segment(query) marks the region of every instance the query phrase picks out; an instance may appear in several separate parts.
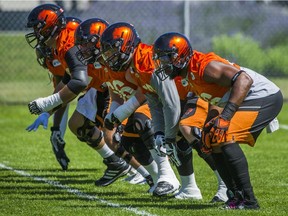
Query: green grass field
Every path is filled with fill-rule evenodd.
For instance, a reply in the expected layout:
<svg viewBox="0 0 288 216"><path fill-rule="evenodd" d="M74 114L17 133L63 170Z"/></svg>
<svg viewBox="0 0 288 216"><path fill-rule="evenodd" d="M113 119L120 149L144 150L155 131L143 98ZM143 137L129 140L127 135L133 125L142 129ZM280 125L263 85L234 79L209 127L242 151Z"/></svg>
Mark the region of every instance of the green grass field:
<svg viewBox="0 0 288 216"><path fill-rule="evenodd" d="M261 207L260 211L227 211L219 209L219 205L213 205L208 203L216 191L217 185L215 176L205 163L194 153L194 164L197 183L202 192L203 201L181 201L173 199L157 199L147 193L148 185L132 185L120 179L110 186L104 188L94 187L94 180L101 177L105 168L99 155L74 137L69 130L66 134L66 151L71 160L69 170L65 172L61 171L52 151L49 140L50 132L41 128L36 132L28 132L24 129L36 118L30 115L26 106L1 106L0 123L1 128L0 175L0 215L30 215L95 215L100 216L117 215L161 215L165 216L192 215L202 216L213 215L274 215L287 215L288 209L288 175L287 168L288 160L287 156L288 148L287 128L283 128L272 134L262 133L254 149L243 145L248 159L253 186ZM287 104L285 104L279 116L280 125L288 125ZM74 106L69 110L72 111Z"/></svg>

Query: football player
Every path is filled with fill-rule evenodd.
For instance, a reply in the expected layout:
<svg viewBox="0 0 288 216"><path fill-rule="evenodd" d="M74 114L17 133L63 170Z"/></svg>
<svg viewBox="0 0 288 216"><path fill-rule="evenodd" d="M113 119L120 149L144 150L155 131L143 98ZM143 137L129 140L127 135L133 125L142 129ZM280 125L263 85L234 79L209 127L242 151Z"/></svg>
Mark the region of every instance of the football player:
<svg viewBox="0 0 288 216"><path fill-rule="evenodd" d="M211 149L215 164L220 175L224 181L228 189L228 200L223 207L226 209L260 209L259 205L254 193L250 178L247 159L239 144L247 144L253 147L262 130L270 124L276 117L282 108L283 102L283 97L279 88L269 80L260 74L252 70L230 62L212 52L208 53L202 53L193 49L188 39L182 34L175 32L170 32L162 35L156 39L153 49L154 53L154 57L157 63L157 69L156 73L161 80L171 79L180 76L188 83L191 89L195 94L209 103L209 108L207 117L202 132L202 141L206 146L206 148Z"/></svg>
<svg viewBox="0 0 288 216"><path fill-rule="evenodd" d="M85 90L88 84L87 66L82 63L77 57L78 48L75 44L74 33L76 31L66 28L66 19L62 8L53 4L43 4L33 9L28 16L27 27L29 28L33 28L33 32L26 35L27 42L34 48L43 43L49 47L55 49L58 57L66 72L63 78L56 88L54 94L44 98L40 98L30 102L28 106L31 114L40 114L44 112L49 112L50 114L64 105L68 103L78 96L81 92ZM89 117L82 116L82 121L77 122L84 124L76 129L74 128L75 124L69 123L69 126L72 132L76 134L79 139L85 142L99 153L104 158L104 162L107 166L104 176L101 178L106 180L103 186L111 184L113 182L119 177L126 174L130 170L130 166L122 159L116 156L112 150L107 145L104 140L102 131L95 126L91 125L89 120L94 121L95 118L89 119ZM91 105L89 101L95 99L97 92L94 88L90 88L81 100L82 101L76 109L77 112L86 111L87 107L81 105L89 104ZM102 30L107 26L107 22L103 21L98 27ZM97 108L93 107L93 111L97 110ZM62 145L62 143L58 142L58 146ZM96 115L95 112L90 115ZM56 111L55 118L58 112ZM62 116L56 119L61 119Z"/></svg>
<svg viewBox="0 0 288 216"><path fill-rule="evenodd" d="M105 38L106 30L101 38L102 54L109 65L116 70L121 67L126 68L126 78L131 82L138 86L148 99L148 100L153 118L153 125L156 130L155 139L160 145L164 145L164 142L175 142L178 131L178 122L180 119L180 108L178 111L178 102L180 105L180 100L179 96L184 90L184 96L189 92L188 91L181 89L182 91L176 86L174 81L167 80L166 83L160 82L158 78L154 73L154 63L152 57L152 46L142 43L134 43L132 48L125 52L125 44L121 44L121 40L125 40L125 35L121 35L118 39L119 44L117 48L117 40L111 40L109 37ZM192 156L191 147L184 142L180 146L178 149L170 149L169 155L173 162L178 164L177 168L182 182L182 187L178 194L174 197L181 199L185 198L202 199L201 193L196 183L192 163ZM154 195L159 196L163 195L162 187L173 188L166 183L159 181L159 186L154 191ZM122 119L125 113L116 111L113 113L114 119ZM125 27L130 25L126 23L119 23L115 25L114 29L121 29L121 26L125 31ZM181 153L178 159L178 153L174 155L171 151L178 151ZM120 110L124 110L128 108L125 104ZM225 190L224 193L221 197L225 202ZM128 60L123 57L125 53L128 58ZM136 96L138 101L143 100ZM219 185L223 185L221 180ZM175 101L171 99L175 97ZM163 125L165 126L163 131Z"/></svg>
<svg viewBox="0 0 288 216"><path fill-rule="evenodd" d="M114 74L122 73L125 78L126 82L133 86L137 90L136 94L128 99L126 103L122 103L122 105L111 111L111 118L107 118L110 124L119 123L133 112L141 104L146 102L146 97L143 93L141 87L132 83L133 82L127 80L127 70L130 70L132 60L135 49L137 46L142 44L139 36L133 25L123 22L111 24L104 32L100 40L101 46L101 53L105 62L114 72ZM153 195L158 196L164 196L173 193L179 189L179 182L172 168L169 163L167 155L157 155L155 147L155 138L146 146L150 149L150 151L158 165L158 179L155 180L157 184L153 192ZM153 113L153 107L150 103L149 106L152 116L154 126L155 125L155 121ZM150 136L157 136L163 135L156 130L156 134L150 134ZM173 129L173 125L169 125ZM148 127L152 129L151 125ZM173 118L172 114L170 117ZM152 128L155 129L155 126Z"/></svg>
<svg viewBox="0 0 288 216"><path fill-rule="evenodd" d="M61 118L60 124L57 118L53 118L54 123L51 129L51 134L50 139L52 146L52 148L57 160L61 166L63 170L67 170L68 168L69 159L66 154L64 150L65 145L64 136L66 129L68 118L69 103L65 106L61 107L58 111L59 113L63 113L62 120ZM62 79L65 73L65 69L62 65L58 59L57 54L55 49L53 49L42 43L37 45L35 49L37 60L40 66L47 70L51 73L53 85L54 89L55 89ZM47 112L43 112L45 113L40 114L39 118L33 124L29 125L26 129L28 131L36 131L41 123L43 124L43 128L47 129L48 123L48 119L51 115ZM70 29L73 31L75 31L77 27L81 22L81 20L75 17L66 17L66 28Z"/></svg>
<svg viewBox="0 0 288 216"><path fill-rule="evenodd" d="M108 25L105 26L101 25L99 18L90 18L81 23L75 34L76 41L75 42L78 46L79 50L76 54L78 59L84 64L88 66L88 74L91 74L95 83L102 81L98 84L104 83L107 89L109 88L111 99L109 110L113 110L116 103L114 98L117 97L120 101L123 98L128 97L130 93L134 91L130 86L121 85L120 77L114 77L110 73L107 68L100 64L101 60L100 55L100 37ZM112 142L112 139L115 132L114 125L107 125L103 128L104 132L103 136L105 137L106 142L109 146L118 156L123 158L126 162L131 164L136 170L146 178L148 184L152 186L153 183L149 174L145 168L140 164L148 165L153 161L147 159L147 157L142 158L141 155L147 154L147 150L139 145L139 135L134 133L133 126L135 121L139 119L135 117L125 124L124 132L121 138L118 142L121 142L119 146ZM105 185L109 176L108 174L101 179L95 182L96 185L101 186ZM130 150L141 163L141 164L129 153L123 148L124 144L123 143L130 145ZM125 87L125 89L117 88L118 84ZM113 85L116 85L117 90L111 90ZM88 109L87 112L91 112ZM149 151L148 153L148 159L149 157Z"/></svg>
<svg viewBox="0 0 288 216"><path fill-rule="evenodd" d="M224 202L228 199L226 194L227 188L225 184L221 178L216 168L215 163L211 155L211 151L204 146L201 141L201 130L204 125L208 110L208 103L195 95L194 93L189 91L189 87L186 82L181 79L179 76L174 79L178 91L181 102L182 111L181 115L181 119L179 123L179 126L181 138L177 143L177 147L181 149L185 146L186 141L192 149L196 150L199 156L206 161L206 162L216 175L218 183L218 189L216 193L210 202L213 203L220 202ZM184 186L182 193L175 197L180 199L189 196L189 186L186 190ZM180 168L178 172L181 172ZM193 168L189 170L193 170Z"/></svg>

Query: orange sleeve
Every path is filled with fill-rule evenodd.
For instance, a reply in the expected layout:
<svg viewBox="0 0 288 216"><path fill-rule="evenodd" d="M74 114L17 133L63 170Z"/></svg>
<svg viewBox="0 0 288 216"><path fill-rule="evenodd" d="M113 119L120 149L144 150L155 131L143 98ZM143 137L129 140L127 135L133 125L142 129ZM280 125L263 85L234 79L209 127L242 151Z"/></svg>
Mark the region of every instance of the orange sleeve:
<svg viewBox="0 0 288 216"><path fill-rule="evenodd" d="M222 58L214 53L212 52L202 55L199 59L200 63L199 71L199 75L201 78L203 77L206 66L212 61L214 61L223 62L221 63L232 65L238 68L239 69L241 68L236 64L231 63L227 60L223 58Z"/></svg>
<svg viewBox="0 0 288 216"><path fill-rule="evenodd" d="M57 40L57 49L59 60L65 69L66 68L68 67L66 62L65 60L65 56L67 51L74 46L74 34L75 30L69 29L65 29L61 31Z"/></svg>

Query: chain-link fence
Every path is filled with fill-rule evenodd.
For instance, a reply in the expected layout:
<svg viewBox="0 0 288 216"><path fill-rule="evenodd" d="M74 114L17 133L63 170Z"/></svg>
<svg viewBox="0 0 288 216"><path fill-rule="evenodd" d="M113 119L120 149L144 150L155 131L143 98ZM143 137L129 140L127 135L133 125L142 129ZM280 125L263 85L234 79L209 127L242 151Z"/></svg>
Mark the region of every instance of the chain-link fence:
<svg viewBox="0 0 288 216"><path fill-rule="evenodd" d="M247 1L161 1L86 1L52 1L48 3L57 3L63 7L67 16L75 16L83 20L93 17L99 17L111 23L121 21L133 23L144 43L152 43L162 33L173 31L184 33L190 38L193 48L203 52L213 51L232 61L244 66L248 66L268 76L279 78L279 84L284 86L281 82L288 74L288 57L287 53L288 43L288 9L287 2ZM27 16L32 9L39 4L49 2L45 1L0 1L0 44L1 48L0 59L0 73L1 77L0 84L0 104L19 103L26 103L32 99L50 94L52 90L52 86L47 78L47 72L37 64L34 52L26 42L24 36L27 31L25 27Z"/></svg>

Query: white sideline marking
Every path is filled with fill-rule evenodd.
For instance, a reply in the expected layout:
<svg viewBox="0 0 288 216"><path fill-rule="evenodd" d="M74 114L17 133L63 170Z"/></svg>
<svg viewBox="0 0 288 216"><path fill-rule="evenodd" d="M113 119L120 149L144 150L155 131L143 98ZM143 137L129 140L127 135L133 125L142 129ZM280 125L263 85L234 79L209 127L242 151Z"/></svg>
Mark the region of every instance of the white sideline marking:
<svg viewBox="0 0 288 216"><path fill-rule="evenodd" d="M280 128L283 129L288 130L288 125L286 125L280 124Z"/></svg>
<svg viewBox="0 0 288 216"><path fill-rule="evenodd" d="M21 170L17 170L4 164L0 163L0 167L5 169L13 171L16 173L26 177L32 178L33 180L43 182L58 188L66 190L66 191L75 195L81 198L84 198L88 200L97 201L103 204L105 204L109 206L117 208L121 208L128 211L135 213L136 215L147 216L158 216L150 213L145 211L139 210L137 208L129 207L124 206L117 203L113 203L103 199L100 199L99 197L86 194L76 189L71 188L65 185L60 184L60 183L55 181L49 180L45 178L34 176L28 173Z"/></svg>

